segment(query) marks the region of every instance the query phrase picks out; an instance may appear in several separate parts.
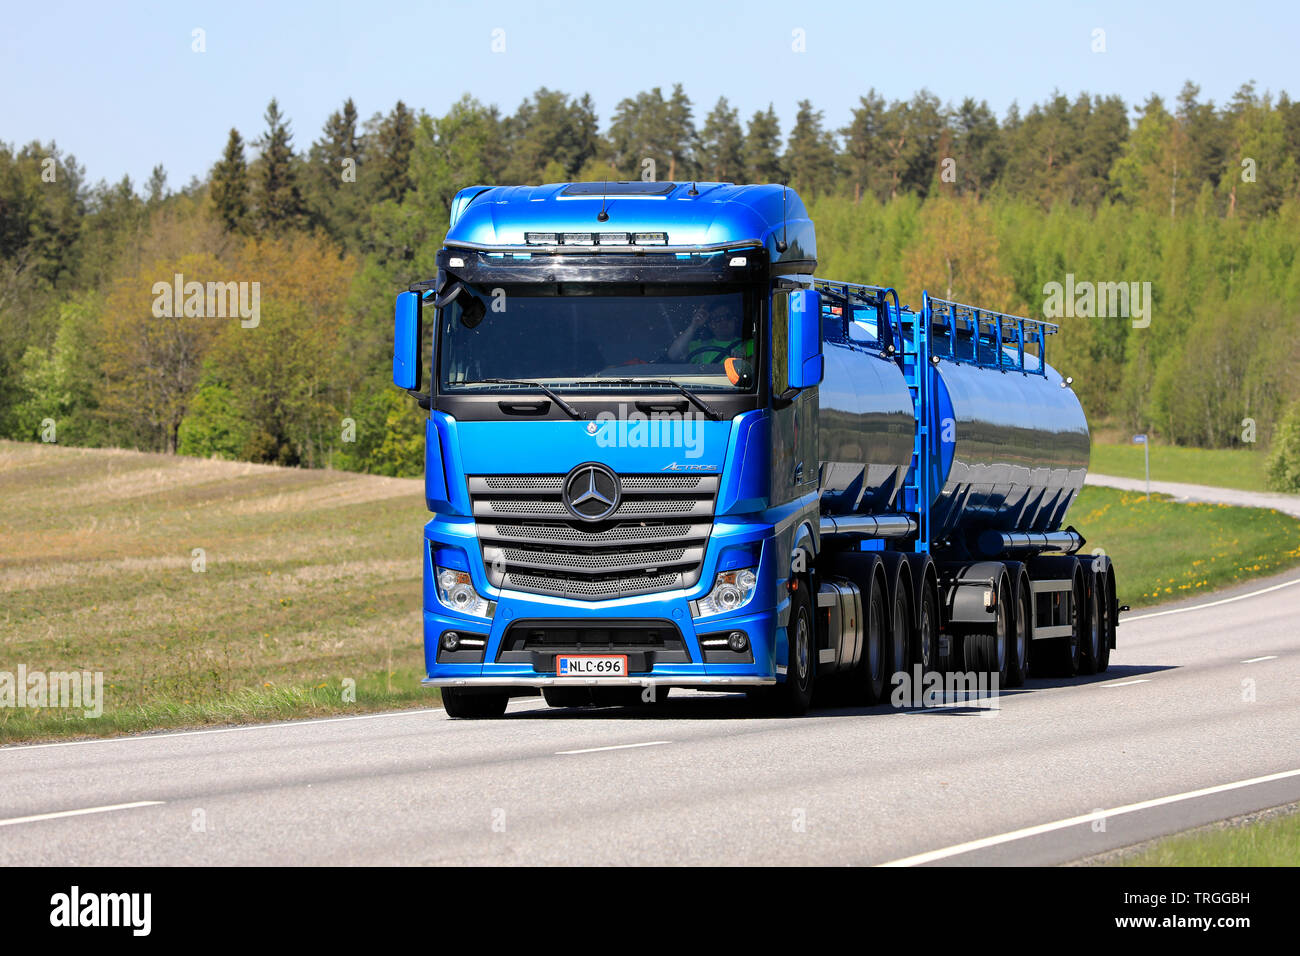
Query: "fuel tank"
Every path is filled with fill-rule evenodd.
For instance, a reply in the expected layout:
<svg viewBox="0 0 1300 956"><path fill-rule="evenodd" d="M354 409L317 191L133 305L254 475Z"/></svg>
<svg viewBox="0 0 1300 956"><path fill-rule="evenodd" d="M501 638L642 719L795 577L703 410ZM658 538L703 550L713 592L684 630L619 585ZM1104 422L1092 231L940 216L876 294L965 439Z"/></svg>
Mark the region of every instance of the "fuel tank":
<svg viewBox="0 0 1300 956"><path fill-rule="evenodd" d="M819 412L818 425L821 468L822 512L833 514L865 513L881 514L902 508L898 498L912 459L915 429L912 397L897 364L877 351L849 343L824 342L825 374L819 389Z"/></svg>
<svg viewBox="0 0 1300 956"><path fill-rule="evenodd" d="M988 368L942 359L931 368L938 449L932 483L931 538L936 542L957 532L1003 531L1040 532L1057 530L1082 485L1089 461L1089 431L1078 398L1049 364L1046 375L1037 374L1037 358L1025 356L1025 371ZM819 436L824 514L881 514L903 511L901 492L911 465L916 424L912 397L898 363L875 348L854 343L825 342L825 376L820 387Z"/></svg>
<svg viewBox="0 0 1300 956"><path fill-rule="evenodd" d="M1048 364L1045 375L1037 374L1037 358L1025 356L1026 371L1001 371L943 359L934 367L933 392L939 436L938 472L931 516L931 536L936 542L959 528L965 533L986 530L1038 532L1058 530L1067 510L1082 487L1091 455L1087 419L1073 390L1065 386L1059 373Z"/></svg>

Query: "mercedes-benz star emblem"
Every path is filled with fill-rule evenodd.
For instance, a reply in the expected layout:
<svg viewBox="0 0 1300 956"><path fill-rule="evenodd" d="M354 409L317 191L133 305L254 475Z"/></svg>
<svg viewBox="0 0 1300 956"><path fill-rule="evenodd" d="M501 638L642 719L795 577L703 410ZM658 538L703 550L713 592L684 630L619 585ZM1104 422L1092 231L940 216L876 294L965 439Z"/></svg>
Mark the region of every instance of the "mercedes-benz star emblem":
<svg viewBox="0 0 1300 956"><path fill-rule="evenodd" d="M563 484L563 502L570 513L581 520L593 522L608 519L617 509L621 499L621 484L616 474L604 465L592 461L577 466L568 473Z"/></svg>

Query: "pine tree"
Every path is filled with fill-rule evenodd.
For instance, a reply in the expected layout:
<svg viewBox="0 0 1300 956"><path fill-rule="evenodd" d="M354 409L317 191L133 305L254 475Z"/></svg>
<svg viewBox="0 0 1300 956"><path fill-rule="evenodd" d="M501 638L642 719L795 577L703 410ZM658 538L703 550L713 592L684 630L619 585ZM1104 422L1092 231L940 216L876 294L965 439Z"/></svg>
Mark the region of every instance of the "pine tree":
<svg viewBox="0 0 1300 956"><path fill-rule="evenodd" d="M743 181L745 177L744 134L738 118L738 111L730 106L725 97L721 96L706 118L700 136L699 159L699 175L711 181Z"/></svg>
<svg viewBox="0 0 1300 956"><path fill-rule="evenodd" d="M676 83L666 106L668 165L667 179L671 181L694 179L698 174L695 158L697 150L697 136L693 122L693 108L690 100L686 95L681 84Z"/></svg>
<svg viewBox="0 0 1300 956"><path fill-rule="evenodd" d="M168 196L167 183L167 174L162 164L158 164L152 169L150 178L146 186L147 201L151 206L159 203Z"/></svg>
<svg viewBox="0 0 1300 956"><path fill-rule="evenodd" d="M667 174L670 165L671 143L668 118L668 106L658 86L647 92L638 93L635 98L625 98L618 104L611 122L609 133L611 163L623 175L633 179L648 178L661 181Z"/></svg>
<svg viewBox="0 0 1300 956"><path fill-rule="evenodd" d="M766 111L756 111L749 121L744 146L745 160L749 181L755 183L769 183L784 182L785 176L780 157L780 125L771 103Z"/></svg>
<svg viewBox="0 0 1300 956"><path fill-rule="evenodd" d="M272 98L264 115L268 127L256 144L259 149L259 156L254 166L257 187L256 198L256 223L259 231L278 233L301 227L304 223L306 209L298 179L298 161L292 147L292 134L289 123L280 112L277 100Z"/></svg>
<svg viewBox="0 0 1300 956"><path fill-rule="evenodd" d="M840 131L845 140L844 161L855 203L859 201L864 193L873 192L881 199L888 195L887 151L885 141L886 101L873 89L859 99L859 106L853 110L850 124Z"/></svg>
<svg viewBox="0 0 1300 956"><path fill-rule="evenodd" d="M415 140L415 115L400 99L390 113L381 118L376 115L369 123L367 167L366 171L367 193L370 202L382 202L390 199L401 203L411 186L410 163Z"/></svg>
<svg viewBox="0 0 1300 956"><path fill-rule="evenodd" d="M239 232L245 228L249 213L249 189L248 172L244 154L244 143L237 130L232 127L221 160L214 166L211 176L210 193L219 218L228 232Z"/></svg>
<svg viewBox="0 0 1300 956"><path fill-rule="evenodd" d="M558 179L571 180L596 153L598 146L597 120L589 95L572 102L567 95L542 87L520 104L515 114L504 122L509 161L505 168L505 180L514 183L538 183L554 179L545 175L548 167L558 171Z"/></svg>
<svg viewBox="0 0 1300 956"><path fill-rule="evenodd" d="M1005 160L1001 147L1001 138L997 120L986 101L976 102L968 96L950 119L953 127L952 156L954 162L955 184L959 193L972 194L978 198L986 193L998 178Z"/></svg>
<svg viewBox="0 0 1300 956"><path fill-rule="evenodd" d="M347 241L356 239L363 216L364 203L359 182L359 169L363 162L363 140L358 133L358 112L352 99L348 98L341 109L332 113L324 124L321 137L311 146L308 178L308 202L313 220L321 225L335 238Z"/></svg>
<svg viewBox="0 0 1300 956"><path fill-rule="evenodd" d="M796 119L789 138L784 164L789 173L791 185L802 193L810 195L824 195L834 190L837 176L837 152L833 136L822 127L823 113L813 110L810 100L803 100L798 103Z"/></svg>

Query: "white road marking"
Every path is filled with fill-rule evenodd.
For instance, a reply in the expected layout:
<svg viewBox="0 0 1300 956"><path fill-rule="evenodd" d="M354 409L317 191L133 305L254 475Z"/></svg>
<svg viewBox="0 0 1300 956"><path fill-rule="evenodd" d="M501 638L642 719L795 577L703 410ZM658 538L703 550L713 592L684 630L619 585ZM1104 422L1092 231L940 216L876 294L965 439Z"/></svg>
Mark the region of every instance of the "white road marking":
<svg viewBox="0 0 1300 956"><path fill-rule="evenodd" d="M1149 800L1021 829L891 861L880 865L888 867L914 866L1086 823L1206 796L1284 779L1300 776L1300 768Z"/></svg>
<svg viewBox="0 0 1300 956"><path fill-rule="evenodd" d="M232 727L162 733L148 733L96 739L25 745L21 744L0 747L0 754L25 752L40 749L126 742L132 741L137 742L202 735L211 735L289 727L305 726L338 722L384 718L403 717L441 712L443 708L425 708L400 711L327 718L282 721L273 723L254 724Z"/></svg>
<svg viewBox="0 0 1300 956"><path fill-rule="evenodd" d="M148 806L161 805L165 801L139 801L129 803L39 814L22 817L0 820L0 827L15 825L46 820L71 817L129 809Z"/></svg>
<svg viewBox="0 0 1300 956"><path fill-rule="evenodd" d="M1112 683L1101 684L1102 687L1120 687L1129 686L1146 682L1148 682L1152 679L1134 679L1134 680Z"/></svg>
<svg viewBox="0 0 1300 956"><path fill-rule="evenodd" d="M654 741L638 743L591 748L556 752L556 755L571 755L645 747L668 744L670 741L662 741Z"/></svg>
<svg viewBox="0 0 1300 956"><path fill-rule="evenodd" d="M1270 660L1278 659L1278 655L1267 655L1260 657L1244 660L1240 663L1248 664Z"/></svg>
<svg viewBox="0 0 1300 956"><path fill-rule="evenodd" d="M1207 603L1145 614L1134 617L1123 617L1119 623L1129 623L1169 615L1205 609L1250 598L1300 584L1300 579L1295 579L1255 591Z"/></svg>

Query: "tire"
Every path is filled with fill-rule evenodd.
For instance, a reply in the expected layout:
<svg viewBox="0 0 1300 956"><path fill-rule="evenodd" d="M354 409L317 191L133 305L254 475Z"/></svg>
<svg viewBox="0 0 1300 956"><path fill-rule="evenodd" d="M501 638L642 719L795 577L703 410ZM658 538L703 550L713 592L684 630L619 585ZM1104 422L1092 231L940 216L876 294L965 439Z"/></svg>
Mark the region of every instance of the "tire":
<svg viewBox="0 0 1300 956"><path fill-rule="evenodd" d="M1099 575L1089 571L1086 576L1084 609L1086 620L1082 621L1079 660L1079 673L1086 675L1096 674L1100 668L1101 648L1105 638L1104 624L1101 616L1098 582Z"/></svg>
<svg viewBox="0 0 1300 956"><path fill-rule="evenodd" d="M1014 638L1014 609L1006 576L1002 574L998 580L995 619L991 629L964 634L963 649L966 668L988 678L990 682L996 677L999 688L1007 685L1011 643Z"/></svg>
<svg viewBox="0 0 1300 956"><path fill-rule="evenodd" d="M1029 652L1032 639L1033 608L1032 597L1027 578L1022 574L1016 588L1017 599L1014 609L1014 621L1013 638L1008 649L1008 665L1006 687L1022 687L1029 675Z"/></svg>
<svg viewBox="0 0 1300 956"><path fill-rule="evenodd" d="M937 602L932 590L923 585L920 611L912 642L912 660L921 665L923 681L928 674L936 672L942 673L947 663L939 657L939 623Z"/></svg>
<svg viewBox="0 0 1300 956"><path fill-rule="evenodd" d="M1116 622L1116 607L1114 575L1113 565L1108 567L1101 577L1102 588L1099 593L1099 605L1102 617L1102 647L1096 672L1101 673L1108 669L1111 651L1115 640Z"/></svg>
<svg viewBox="0 0 1300 956"><path fill-rule="evenodd" d="M787 641L786 681L777 685L776 705L779 712L789 716L798 716L807 712L812 701L817 661L817 647L815 625L812 614L810 589L807 580L801 578L792 594Z"/></svg>
<svg viewBox="0 0 1300 956"><path fill-rule="evenodd" d="M572 708L592 705L593 701L591 692L588 688L578 687L546 686L542 689L543 697L548 706L556 708Z"/></svg>
<svg viewBox="0 0 1300 956"><path fill-rule="evenodd" d="M910 677L910 672L912 657L910 653L912 628L911 607L906 586L906 580L900 577L896 584L892 611L890 617L890 637L886 647L886 666L890 681L888 691L892 695L895 688L906 687ZM898 674L903 674L904 678L901 684L895 680Z"/></svg>
<svg viewBox="0 0 1300 956"><path fill-rule="evenodd" d="M872 575L869 593L863 607L863 632L864 644L859 661L853 673L853 681L855 702L872 706L879 704L887 697L889 682L887 642L889 621L886 609L886 596L878 575Z"/></svg>
<svg viewBox="0 0 1300 956"><path fill-rule="evenodd" d="M486 693L467 691L463 689L446 687L441 689L441 697L445 711L450 718L468 719L498 718L504 715L509 698L506 692Z"/></svg>

